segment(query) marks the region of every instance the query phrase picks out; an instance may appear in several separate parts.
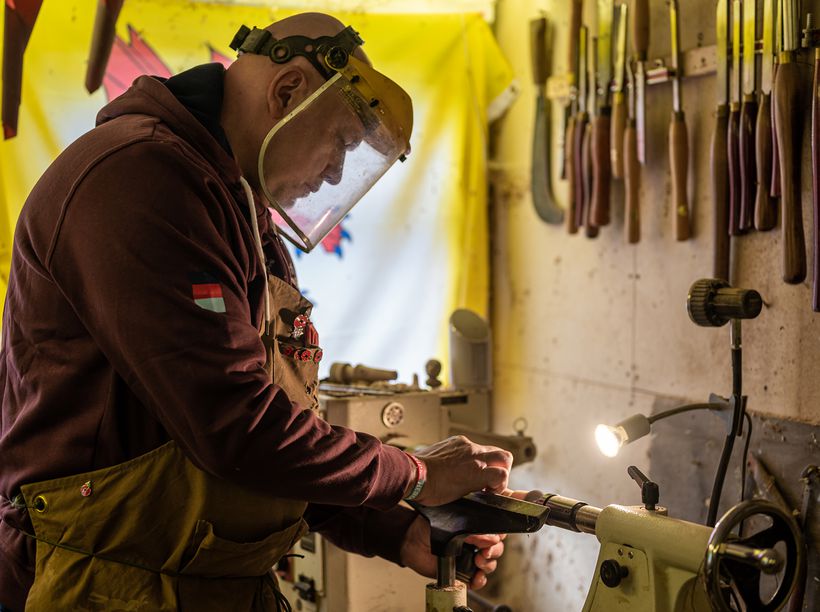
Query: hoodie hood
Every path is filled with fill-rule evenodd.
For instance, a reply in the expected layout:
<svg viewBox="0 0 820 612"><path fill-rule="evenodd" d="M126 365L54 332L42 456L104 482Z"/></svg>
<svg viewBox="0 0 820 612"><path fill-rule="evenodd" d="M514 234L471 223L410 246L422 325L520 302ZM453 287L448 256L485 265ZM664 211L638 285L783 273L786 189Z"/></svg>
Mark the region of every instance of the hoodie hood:
<svg viewBox="0 0 820 612"><path fill-rule="evenodd" d="M234 195L249 221L250 208L239 180L242 175L238 164L214 136L165 85L166 80L159 77L143 76L137 78L129 89L100 110L96 120L97 126L128 116L146 116L156 119L181 139L187 142L212 166L217 170ZM267 255L277 261L284 261L280 275L291 280L296 277L286 248L277 234L267 202L254 188L257 218L262 238L263 247L271 247L276 251ZM218 64L214 66L224 75L224 68Z"/></svg>
<svg viewBox="0 0 820 612"><path fill-rule="evenodd" d="M97 116L96 125L100 125L127 115L146 115L156 118L193 147L232 184L237 183L241 174L238 164L208 130L173 94L159 77L142 76L137 78L128 90L101 109Z"/></svg>

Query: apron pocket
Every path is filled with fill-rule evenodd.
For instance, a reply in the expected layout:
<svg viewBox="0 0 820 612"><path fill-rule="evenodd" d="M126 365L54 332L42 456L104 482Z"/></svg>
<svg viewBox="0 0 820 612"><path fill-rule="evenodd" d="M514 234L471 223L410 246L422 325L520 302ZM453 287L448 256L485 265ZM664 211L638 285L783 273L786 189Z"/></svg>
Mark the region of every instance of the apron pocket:
<svg viewBox="0 0 820 612"><path fill-rule="evenodd" d="M180 574L184 576L211 578L250 577L263 575L270 571L277 562L307 530L307 525L304 520L300 519L287 528L273 533L260 541L243 543L224 539L215 534L212 523L204 520L197 521L194 535L195 551L189 561L182 566Z"/></svg>

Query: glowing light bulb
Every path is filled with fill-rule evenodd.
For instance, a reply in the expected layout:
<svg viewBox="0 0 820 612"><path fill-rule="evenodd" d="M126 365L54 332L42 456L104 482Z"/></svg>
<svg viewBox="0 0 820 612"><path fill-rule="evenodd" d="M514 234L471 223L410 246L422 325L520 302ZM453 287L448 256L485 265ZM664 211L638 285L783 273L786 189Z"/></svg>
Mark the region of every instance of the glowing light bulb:
<svg viewBox="0 0 820 612"><path fill-rule="evenodd" d="M622 427L614 427L602 424L599 424L595 430L595 438L600 451L604 455L608 457L616 457L621 447L625 442L625 436Z"/></svg>
<svg viewBox="0 0 820 612"><path fill-rule="evenodd" d="M621 447L647 435L650 431L650 421L644 414L635 414L620 422L613 426L603 424L599 424L596 428L595 433L595 438L601 453L608 457L616 457Z"/></svg>

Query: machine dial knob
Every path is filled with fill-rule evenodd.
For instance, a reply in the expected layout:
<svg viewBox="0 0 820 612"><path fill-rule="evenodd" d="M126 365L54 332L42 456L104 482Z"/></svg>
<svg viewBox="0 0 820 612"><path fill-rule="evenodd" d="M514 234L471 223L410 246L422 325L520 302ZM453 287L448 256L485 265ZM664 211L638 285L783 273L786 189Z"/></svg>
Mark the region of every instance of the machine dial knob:
<svg viewBox="0 0 820 612"><path fill-rule="evenodd" d="M600 577L602 581L607 587L614 588L620 585L621 581L628 576L629 572L628 568L622 565L612 558L601 562L600 573Z"/></svg>

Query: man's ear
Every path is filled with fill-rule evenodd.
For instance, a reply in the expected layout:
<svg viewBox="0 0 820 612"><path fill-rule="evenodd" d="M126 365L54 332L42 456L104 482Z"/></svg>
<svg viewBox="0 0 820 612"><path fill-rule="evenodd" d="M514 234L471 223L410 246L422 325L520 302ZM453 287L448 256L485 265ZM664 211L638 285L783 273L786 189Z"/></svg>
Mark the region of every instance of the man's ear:
<svg viewBox="0 0 820 612"><path fill-rule="evenodd" d="M291 111L309 95L309 86L305 74L297 67L285 69L278 73L270 83L267 92L267 99L268 109L271 117L277 120L283 117Z"/></svg>

